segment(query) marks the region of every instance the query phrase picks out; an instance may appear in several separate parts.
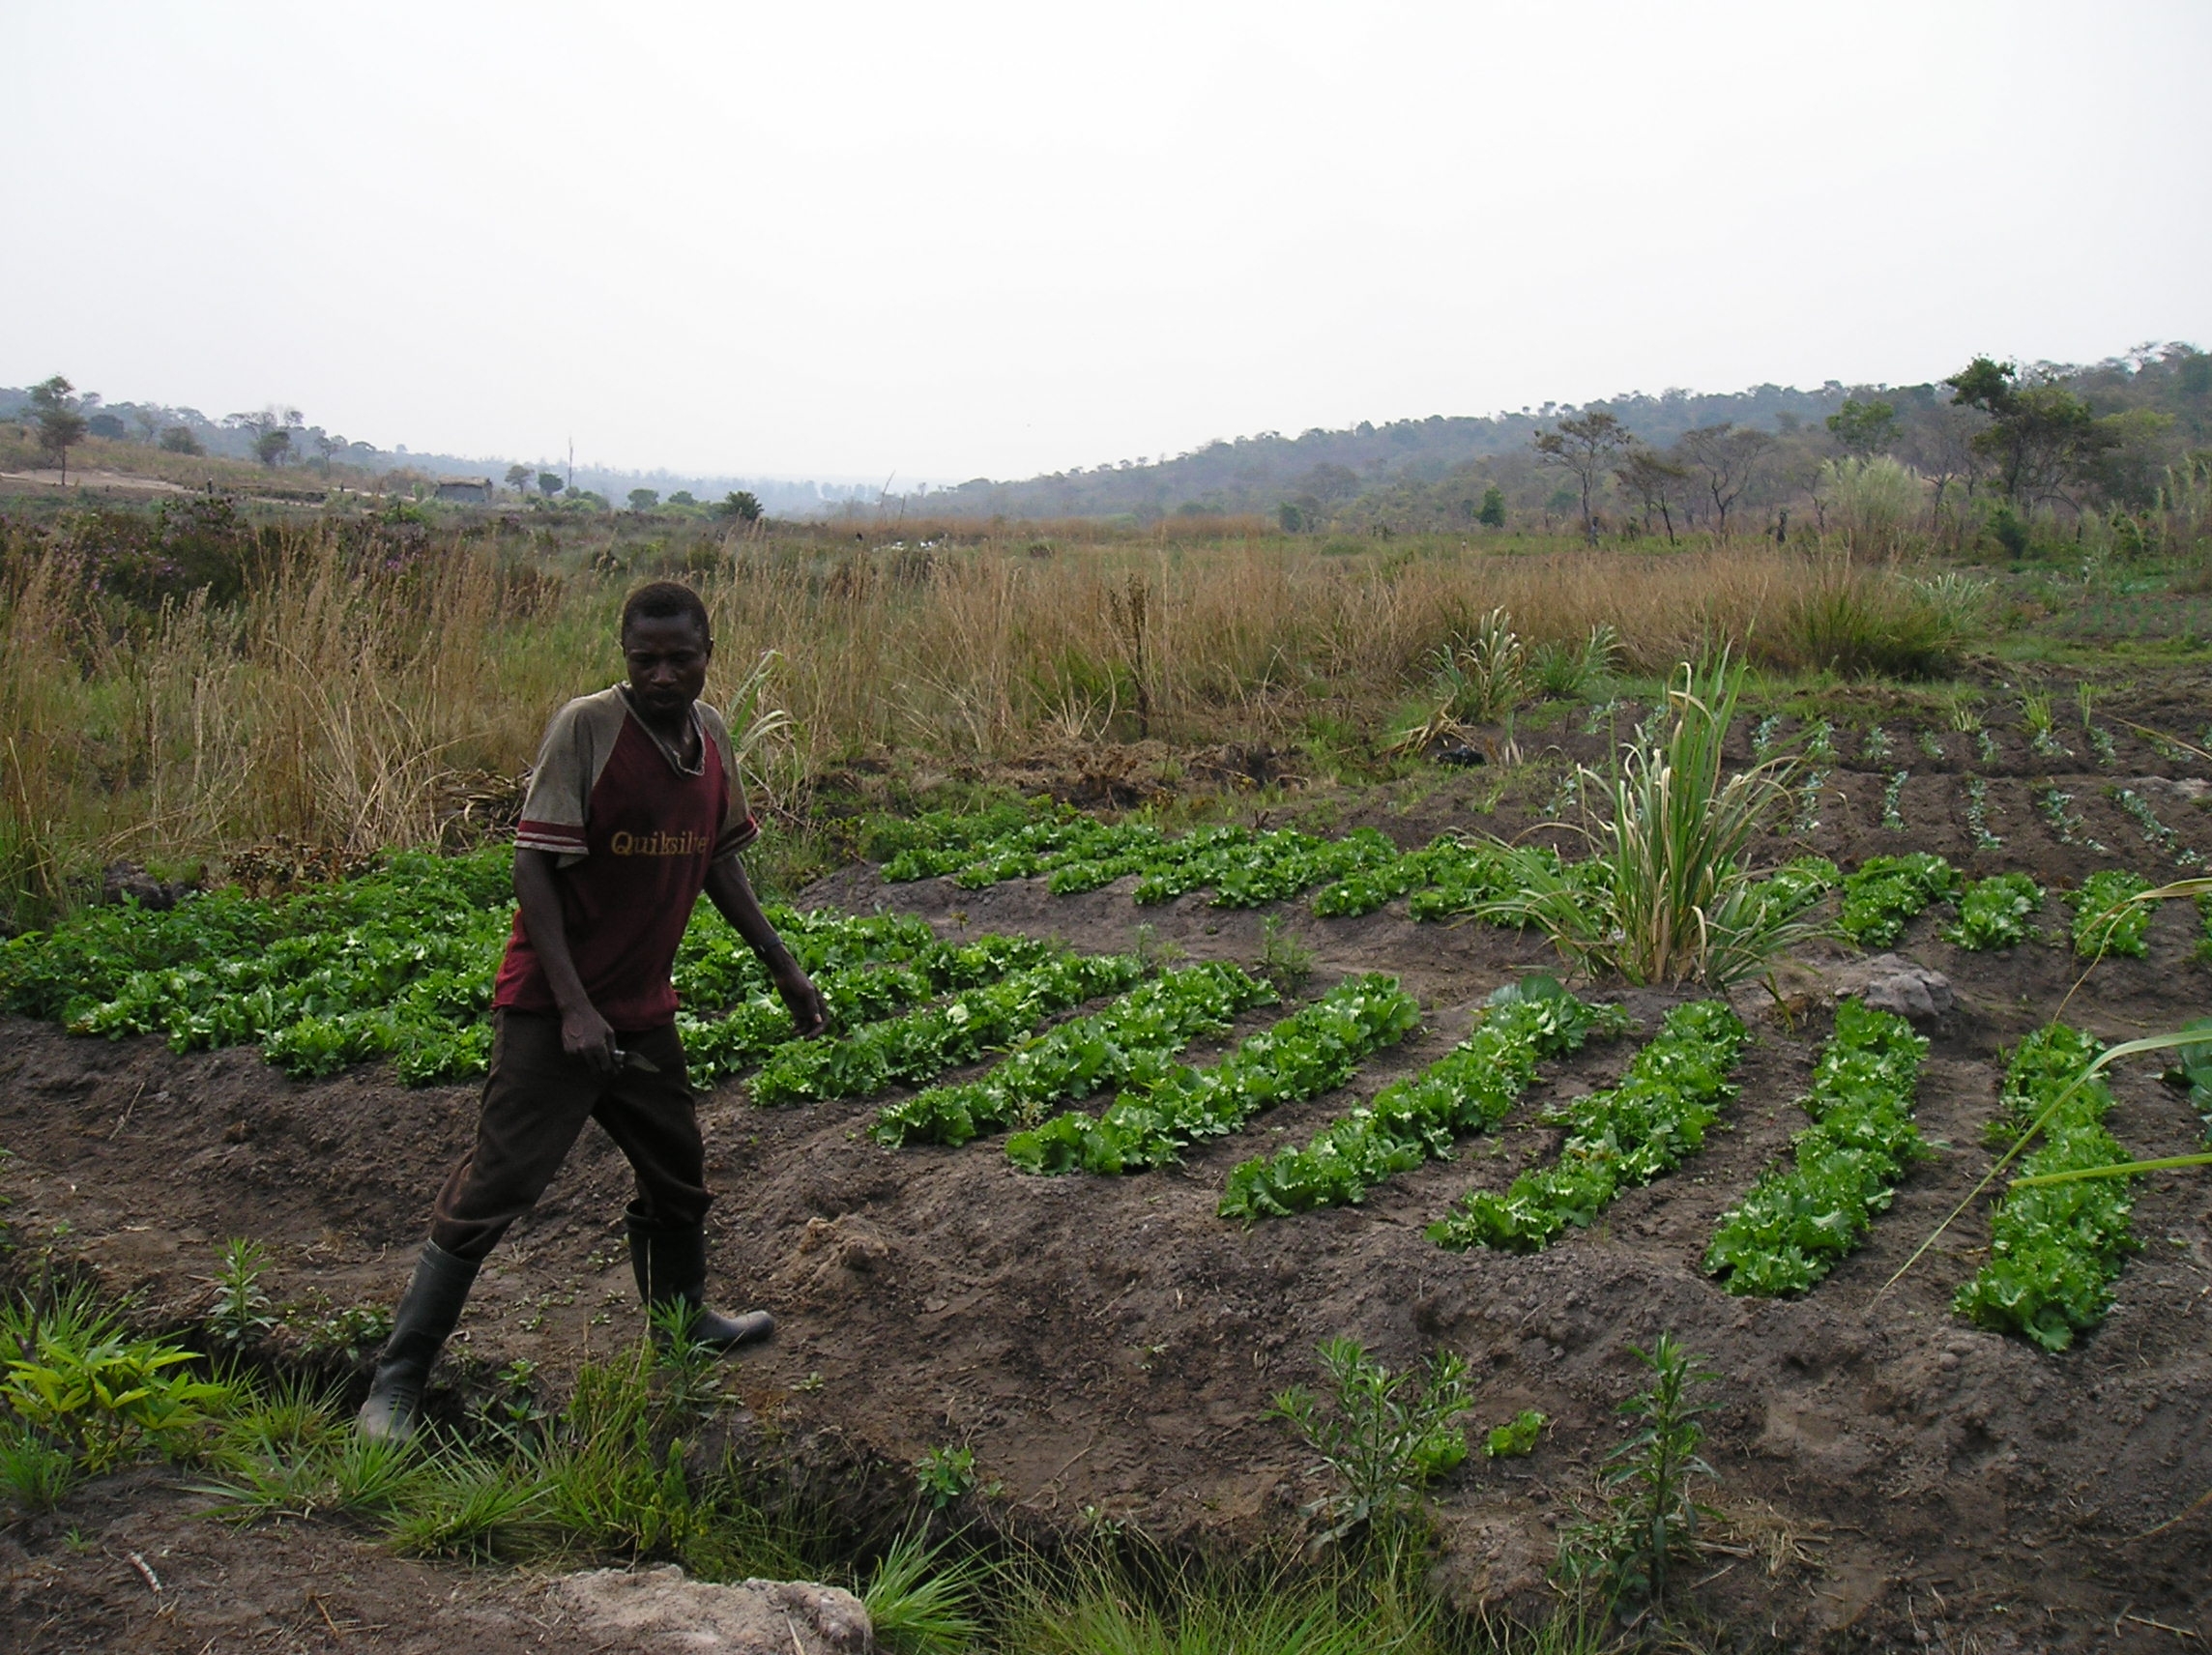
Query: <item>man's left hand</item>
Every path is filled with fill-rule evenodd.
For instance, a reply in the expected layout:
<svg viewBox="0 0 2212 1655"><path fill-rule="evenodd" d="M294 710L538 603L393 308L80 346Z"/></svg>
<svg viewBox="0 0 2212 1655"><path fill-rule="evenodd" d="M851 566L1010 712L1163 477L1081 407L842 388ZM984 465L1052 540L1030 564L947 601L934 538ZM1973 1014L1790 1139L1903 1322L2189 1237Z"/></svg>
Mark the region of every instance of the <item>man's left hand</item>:
<svg viewBox="0 0 2212 1655"><path fill-rule="evenodd" d="M827 1003L822 994L807 975L794 964L788 973L776 976L776 987L794 1021L796 1035L800 1038L816 1036L826 1031L830 1022Z"/></svg>

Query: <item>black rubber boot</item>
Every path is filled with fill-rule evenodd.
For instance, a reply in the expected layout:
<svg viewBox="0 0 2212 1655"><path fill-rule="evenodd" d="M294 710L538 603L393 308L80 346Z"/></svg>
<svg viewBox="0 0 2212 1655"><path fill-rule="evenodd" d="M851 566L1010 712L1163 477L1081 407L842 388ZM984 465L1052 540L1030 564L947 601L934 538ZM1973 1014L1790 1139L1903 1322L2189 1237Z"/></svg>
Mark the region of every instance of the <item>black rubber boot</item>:
<svg viewBox="0 0 2212 1655"><path fill-rule="evenodd" d="M719 1350L769 1338L775 1329L774 1320L767 1311L751 1311L728 1318L705 1307L706 1245L703 1227L666 1228L652 1224L633 1213L627 1215L632 1265L641 1302L650 1312L671 1305L684 1305L692 1314L692 1340ZM655 1328L655 1340L665 1339L661 1329Z"/></svg>
<svg viewBox="0 0 2212 1655"><path fill-rule="evenodd" d="M357 1419L362 1435L376 1439L406 1440L414 1436L428 1375L442 1348L457 1323L480 1266L425 1242L414 1276L394 1314L394 1325L381 1354L371 1388Z"/></svg>

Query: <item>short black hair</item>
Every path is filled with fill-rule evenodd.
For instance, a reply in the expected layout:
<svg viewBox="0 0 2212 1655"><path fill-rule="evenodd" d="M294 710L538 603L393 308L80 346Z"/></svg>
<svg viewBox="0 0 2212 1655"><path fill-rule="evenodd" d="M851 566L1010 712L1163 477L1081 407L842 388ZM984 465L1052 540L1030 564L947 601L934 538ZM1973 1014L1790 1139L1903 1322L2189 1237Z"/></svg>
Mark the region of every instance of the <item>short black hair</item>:
<svg viewBox="0 0 2212 1655"><path fill-rule="evenodd" d="M702 637L712 642L712 627L707 608L695 589L678 582L658 581L642 586L628 595L622 612L621 632L626 634L634 621L644 618L659 619L683 616L692 619L699 627Z"/></svg>

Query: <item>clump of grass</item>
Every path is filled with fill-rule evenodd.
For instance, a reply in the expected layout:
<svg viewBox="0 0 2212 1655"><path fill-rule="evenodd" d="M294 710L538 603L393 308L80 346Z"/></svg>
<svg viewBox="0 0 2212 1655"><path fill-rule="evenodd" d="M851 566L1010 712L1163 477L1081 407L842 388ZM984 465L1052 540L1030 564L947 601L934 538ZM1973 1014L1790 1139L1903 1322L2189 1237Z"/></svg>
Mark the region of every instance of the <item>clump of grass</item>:
<svg viewBox="0 0 2212 1655"><path fill-rule="evenodd" d="M1453 720L1465 722L1491 722L1509 711L1526 697L1528 679L1528 651L1504 608L1494 608L1480 617L1464 639L1441 653L1439 664L1439 683L1443 709Z"/></svg>
<svg viewBox="0 0 2212 1655"><path fill-rule="evenodd" d="M1839 561L1819 567L1810 586L1799 591L1786 610L1772 652L1785 658L1779 664L1831 671L1849 678L1881 675L1907 678L1938 678L1954 668L1965 630L1960 615L1924 592L1885 574Z"/></svg>
<svg viewBox="0 0 2212 1655"><path fill-rule="evenodd" d="M1749 866L1750 847L1790 801L1794 761L1777 758L1730 774L1723 749L1745 675L1724 657L1702 676L1685 664L1668 694L1669 725L1617 759L1609 775L1583 770L1584 797L1604 798L1607 816L1586 831L1596 852L1571 878L1533 868L1525 889L1477 908L1477 916L1541 927L1567 957L1586 971L1617 974L1637 983L1732 983L1763 973L1776 952L1818 930L1799 909L1771 900Z"/></svg>
<svg viewBox="0 0 2212 1655"><path fill-rule="evenodd" d="M896 1539L876 1564L859 1594L879 1644L906 1655L957 1655L971 1648L983 1635L980 1595L990 1577L987 1568L974 1556L946 1556L947 1544L929 1545L922 1533L909 1532Z"/></svg>

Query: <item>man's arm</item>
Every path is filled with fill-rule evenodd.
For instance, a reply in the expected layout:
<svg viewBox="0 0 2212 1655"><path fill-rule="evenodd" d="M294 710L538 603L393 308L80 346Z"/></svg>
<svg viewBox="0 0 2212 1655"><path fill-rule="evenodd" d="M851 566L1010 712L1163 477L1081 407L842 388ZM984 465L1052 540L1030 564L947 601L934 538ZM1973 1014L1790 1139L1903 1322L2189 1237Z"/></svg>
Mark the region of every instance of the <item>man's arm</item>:
<svg viewBox="0 0 2212 1655"><path fill-rule="evenodd" d="M799 1037L820 1034L828 1026L828 1009L822 995L797 962L761 909L738 857L730 854L711 864L705 889L711 901L761 959L792 1015Z"/></svg>
<svg viewBox="0 0 2212 1655"><path fill-rule="evenodd" d="M573 962L566 933L566 920L556 881L557 861L551 853L519 847L515 852L513 886L520 908L524 931L542 969L561 1014L564 1052L584 1060L602 1074L615 1072L616 1032L591 1002Z"/></svg>

